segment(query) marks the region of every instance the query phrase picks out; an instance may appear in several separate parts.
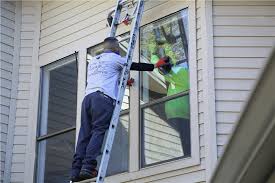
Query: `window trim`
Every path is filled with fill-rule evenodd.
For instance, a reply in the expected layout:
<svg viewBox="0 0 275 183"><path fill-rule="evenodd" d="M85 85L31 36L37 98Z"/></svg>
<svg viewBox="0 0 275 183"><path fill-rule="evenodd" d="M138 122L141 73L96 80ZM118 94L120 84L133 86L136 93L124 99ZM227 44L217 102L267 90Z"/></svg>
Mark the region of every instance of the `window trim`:
<svg viewBox="0 0 275 183"><path fill-rule="evenodd" d="M67 56L57 60L56 61L40 67L41 74L40 75L40 85L41 87L39 93L38 105L39 109L38 111L37 128L37 134L35 138L36 146L36 152L35 157L36 155L34 174L34 180L38 182L44 182L45 167L46 153L45 155L46 149L46 140L53 138L57 136L65 134L70 132L76 130L75 126L68 127L64 129L49 133L50 134L46 133L43 135L42 130L43 130L47 131L48 119L47 121L48 115L48 107L49 93L50 71L59 68L63 66L74 62L75 61L77 65L77 63L73 53ZM79 92L78 86L79 79L79 71L77 74L77 97ZM77 124L77 113L76 116L76 121L75 121Z"/></svg>
<svg viewBox="0 0 275 183"><path fill-rule="evenodd" d="M197 62L196 55L197 57L196 46L196 21L195 2L189 2L186 6L179 9L171 13L167 12L166 15L162 16L151 21L149 21L142 25L143 26L154 22L160 20L173 14L181 11L187 8L188 10L188 24L189 42L188 47L189 65L190 87L189 93L190 101L190 119L191 139L192 143L191 144L191 157L187 158L182 158L161 162L154 165L147 166L138 170L139 174L144 174L148 173L152 175L164 173L168 171L171 171L189 167L195 166L200 164L200 153L199 130L198 107L197 71ZM139 152L139 161L141 161L141 153ZM141 146L141 134L139 140L140 138L139 147ZM146 104L141 104L140 108ZM140 45L140 38L139 40L139 47ZM141 124L139 131L141 131ZM152 100L148 105L153 102ZM140 152L141 148L139 148Z"/></svg>

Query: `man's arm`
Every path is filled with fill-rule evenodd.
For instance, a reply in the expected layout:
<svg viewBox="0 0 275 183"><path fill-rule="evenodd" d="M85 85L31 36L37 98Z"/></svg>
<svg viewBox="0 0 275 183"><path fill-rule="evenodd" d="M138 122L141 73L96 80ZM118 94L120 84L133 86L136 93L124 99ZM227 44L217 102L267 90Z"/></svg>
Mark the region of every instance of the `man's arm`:
<svg viewBox="0 0 275 183"><path fill-rule="evenodd" d="M153 64L141 63L137 63L133 62L130 68L130 70L141 71L153 71L155 67L155 65Z"/></svg>

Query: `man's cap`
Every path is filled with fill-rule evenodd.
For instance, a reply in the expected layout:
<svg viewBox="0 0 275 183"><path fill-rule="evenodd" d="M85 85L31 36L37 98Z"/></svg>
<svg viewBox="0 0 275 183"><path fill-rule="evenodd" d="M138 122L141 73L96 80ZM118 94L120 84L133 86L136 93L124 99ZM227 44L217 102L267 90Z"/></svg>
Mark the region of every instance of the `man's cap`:
<svg viewBox="0 0 275 183"><path fill-rule="evenodd" d="M118 40L114 37L108 37L104 39L104 42L118 42Z"/></svg>

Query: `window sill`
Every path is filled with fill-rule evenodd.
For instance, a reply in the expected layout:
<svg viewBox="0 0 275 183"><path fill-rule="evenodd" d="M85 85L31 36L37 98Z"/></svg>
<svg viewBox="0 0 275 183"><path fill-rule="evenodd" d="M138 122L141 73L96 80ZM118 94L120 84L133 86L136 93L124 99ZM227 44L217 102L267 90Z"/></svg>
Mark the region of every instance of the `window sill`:
<svg viewBox="0 0 275 183"><path fill-rule="evenodd" d="M148 167L140 169L139 171L123 173L121 174L111 176L106 178L106 182L118 183L122 182L133 181L144 178L157 175L162 174L169 172L174 171L173 173L177 175L176 170L184 169L188 169L192 167L193 167L194 171L201 169L200 167L196 167L196 165L200 165L200 161L199 157L189 157L191 158L186 158L169 162Z"/></svg>

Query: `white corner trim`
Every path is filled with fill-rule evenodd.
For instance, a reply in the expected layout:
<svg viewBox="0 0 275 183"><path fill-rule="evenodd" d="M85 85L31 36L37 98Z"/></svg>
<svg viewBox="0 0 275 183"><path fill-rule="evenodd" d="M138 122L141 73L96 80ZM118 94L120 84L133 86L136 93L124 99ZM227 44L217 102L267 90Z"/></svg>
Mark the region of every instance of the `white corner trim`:
<svg viewBox="0 0 275 183"><path fill-rule="evenodd" d="M38 1L39 2L34 2L35 12L34 36L34 40L32 58L32 63L31 82L30 101L29 101L31 105L30 104L28 123L29 121L28 128L28 134L26 147L25 162L24 183L29 183L34 182L35 169L36 149L36 140L38 116L39 91L40 81L40 68L38 62L39 44L40 34L41 18L42 2Z"/></svg>
<svg viewBox="0 0 275 183"><path fill-rule="evenodd" d="M77 56L78 58L78 75L77 99L77 107L76 126L76 138L75 136L76 141L75 145L77 145L78 136L81 124L81 110L82 102L85 96L86 80L86 72L87 67L86 66L87 62L86 58L87 54L87 49L85 48L79 51Z"/></svg>
<svg viewBox="0 0 275 183"><path fill-rule="evenodd" d="M206 182L209 182L212 173L216 165L217 161L217 151L216 128L216 114L215 101L214 66L213 42L213 30L212 7L212 0L205 0L201 1L202 5L201 30L202 28L202 47L203 61L202 65L203 69L202 74L203 72L203 100L204 122L205 143L206 177Z"/></svg>
<svg viewBox="0 0 275 183"><path fill-rule="evenodd" d="M12 154L13 148L14 133L14 129L16 117L16 105L17 91L18 83L19 77L18 79L19 71L19 63L20 43L20 38L21 32L20 34L21 24L21 18L22 14L21 9L21 1L16 1L15 27L14 46L13 64L12 77L12 84L10 102L9 120L8 123L8 133L6 149L5 162L4 179L4 183L10 183L11 175Z"/></svg>

